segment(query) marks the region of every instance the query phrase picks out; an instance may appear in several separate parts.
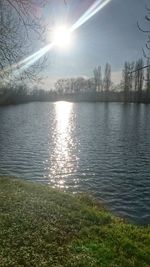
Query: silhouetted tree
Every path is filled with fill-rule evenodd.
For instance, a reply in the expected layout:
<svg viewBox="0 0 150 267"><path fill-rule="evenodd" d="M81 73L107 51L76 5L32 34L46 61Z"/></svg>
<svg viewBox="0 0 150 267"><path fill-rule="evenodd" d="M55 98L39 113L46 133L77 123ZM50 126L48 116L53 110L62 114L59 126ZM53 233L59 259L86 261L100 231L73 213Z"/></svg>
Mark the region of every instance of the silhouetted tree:
<svg viewBox="0 0 150 267"><path fill-rule="evenodd" d="M109 63L106 63L105 72L104 74L103 87L106 92L109 92L111 87L111 67Z"/></svg>
<svg viewBox="0 0 150 267"><path fill-rule="evenodd" d="M150 30L148 29L144 29L139 23L138 21L137 23L138 29L144 33L146 33L148 36L145 46L142 50L143 50L143 54L146 59L150 59ZM150 22L150 8L146 7L147 13L148 13L145 17L146 22Z"/></svg>
<svg viewBox="0 0 150 267"><path fill-rule="evenodd" d="M44 21L37 9L41 7L46 3L46 0L35 1L31 0L0 0L0 77L2 78L7 77L11 78L12 65L18 63L22 59L32 53L34 48L33 43L37 41L42 42L44 41L44 36L45 28ZM34 64L34 66L30 67L30 70L24 68L24 72L20 76L22 79L27 77L33 79L37 73L41 70L43 59L38 63ZM18 71L18 65L16 65L16 71ZM15 78L15 72L14 75Z"/></svg>
<svg viewBox="0 0 150 267"><path fill-rule="evenodd" d="M95 91L100 92L103 90L103 84L102 79L101 66L97 66L99 67L95 68L93 72L94 72L95 86Z"/></svg>
<svg viewBox="0 0 150 267"><path fill-rule="evenodd" d="M98 85L98 75L97 68L95 68L93 72L94 74L95 87L94 91L97 91Z"/></svg>
<svg viewBox="0 0 150 267"><path fill-rule="evenodd" d="M95 91L95 79L93 78L89 78L87 81L87 86L88 90L86 91L93 92Z"/></svg>
<svg viewBox="0 0 150 267"><path fill-rule="evenodd" d="M101 66L98 66L97 70L97 74L98 86L98 92L101 92L102 90L102 79Z"/></svg>
<svg viewBox="0 0 150 267"><path fill-rule="evenodd" d="M148 66L146 70L146 79L145 83L146 87L146 95L148 98L149 100L150 98L150 60L147 60L147 64Z"/></svg>
<svg viewBox="0 0 150 267"><path fill-rule="evenodd" d="M135 68L135 62L130 62L132 63L128 63L129 73L130 71L129 80L129 90L132 91L134 87L135 80L134 77L134 73L133 72Z"/></svg>
<svg viewBox="0 0 150 267"><path fill-rule="evenodd" d="M122 75L123 86L124 94L124 98L125 102L128 101L130 88L130 63L126 62L125 61L123 70Z"/></svg>
<svg viewBox="0 0 150 267"><path fill-rule="evenodd" d="M142 95L143 84L144 78L144 71L143 69L144 63L143 59L139 59L136 63L135 68L136 69L135 76L135 88L138 93L138 99L139 101Z"/></svg>

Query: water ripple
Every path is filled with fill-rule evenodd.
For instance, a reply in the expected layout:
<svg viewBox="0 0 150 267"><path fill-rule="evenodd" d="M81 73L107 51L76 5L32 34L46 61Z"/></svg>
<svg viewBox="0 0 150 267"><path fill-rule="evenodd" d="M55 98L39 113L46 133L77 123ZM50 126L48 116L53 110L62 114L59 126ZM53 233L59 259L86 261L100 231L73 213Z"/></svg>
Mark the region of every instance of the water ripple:
<svg viewBox="0 0 150 267"><path fill-rule="evenodd" d="M0 174L18 176L38 182L45 183L54 187L60 187L75 193L83 191L93 194L102 201L115 213L135 222L145 224L150 223L150 126L150 105L141 105L131 104L125 105L118 103L75 103L58 102L56 103L32 103L23 105L4 107L0 107Z"/></svg>

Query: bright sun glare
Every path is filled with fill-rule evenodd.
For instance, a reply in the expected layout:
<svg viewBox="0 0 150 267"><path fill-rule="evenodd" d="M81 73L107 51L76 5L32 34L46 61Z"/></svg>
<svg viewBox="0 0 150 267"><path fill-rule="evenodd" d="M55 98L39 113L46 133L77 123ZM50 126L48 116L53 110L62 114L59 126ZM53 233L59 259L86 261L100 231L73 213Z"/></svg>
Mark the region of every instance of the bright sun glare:
<svg viewBox="0 0 150 267"><path fill-rule="evenodd" d="M10 66L5 68L2 72L2 73L6 71L7 72L13 73L14 77L20 75L23 71L27 69L43 56L48 52L54 48L56 46L64 49L68 49L71 44L73 40L72 35L72 33L80 27L97 13L102 9L110 2L113 0L96 0L83 14L75 23L68 28L66 25L61 25L58 27L56 27L50 35L50 37L49 44L42 48L38 51L29 56L22 60Z"/></svg>
<svg viewBox="0 0 150 267"><path fill-rule="evenodd" d="M70 46L71 42L71 33L69 29L69 27L68 29L65 25L61 25L63 26L60 26L54 29L52 39L53 37L53 41L55 45L61 48L68 48Z"/></svg>

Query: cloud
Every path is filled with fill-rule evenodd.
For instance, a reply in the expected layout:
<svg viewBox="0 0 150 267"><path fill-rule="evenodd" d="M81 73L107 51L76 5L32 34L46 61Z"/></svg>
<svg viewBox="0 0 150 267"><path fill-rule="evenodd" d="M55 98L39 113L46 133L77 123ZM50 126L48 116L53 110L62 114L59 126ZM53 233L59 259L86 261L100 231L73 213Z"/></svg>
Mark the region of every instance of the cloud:
<svg viewBox="0 0 150 267"><path fill-rule="evenodd" d="M114 71L116 72L112 72L112 80L114 84L117 84L121 81L122 71Z"/></svg>

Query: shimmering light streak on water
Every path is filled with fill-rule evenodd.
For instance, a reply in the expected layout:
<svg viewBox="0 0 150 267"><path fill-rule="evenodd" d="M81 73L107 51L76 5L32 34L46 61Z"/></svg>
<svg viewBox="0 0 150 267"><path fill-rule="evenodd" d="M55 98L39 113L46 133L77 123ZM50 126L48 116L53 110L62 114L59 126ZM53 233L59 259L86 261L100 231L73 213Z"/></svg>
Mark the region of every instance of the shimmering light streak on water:
<svg viewBox="0 0 150 267"><path fill-rule="evenodd" d="M50 149L50 163L51 167L48 166L50 183L54 185L54 187L63 187L67 188L64 177L67 179L70 173L74 172L77 161L77 157L72 158L72 148L76 145L73 139L72 138L72 131L74 126L72 125L71 121L72 121L71 117L72 115L73 103L63 102L65 101L55 102L55 113L56 127L54 131L52 136L53 142L53 148L52 152ZM65 176L62 176L62 172L63 174Z"/></svg>

